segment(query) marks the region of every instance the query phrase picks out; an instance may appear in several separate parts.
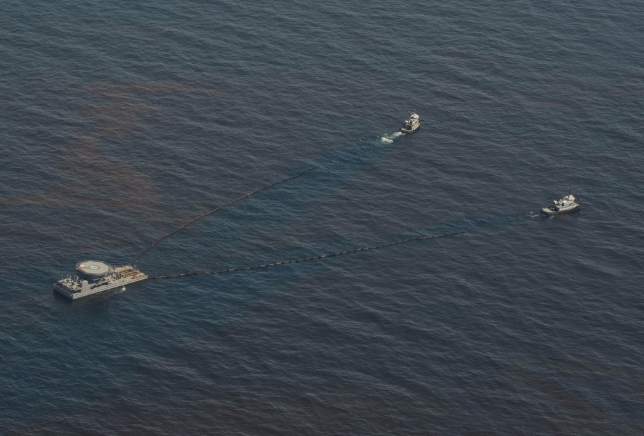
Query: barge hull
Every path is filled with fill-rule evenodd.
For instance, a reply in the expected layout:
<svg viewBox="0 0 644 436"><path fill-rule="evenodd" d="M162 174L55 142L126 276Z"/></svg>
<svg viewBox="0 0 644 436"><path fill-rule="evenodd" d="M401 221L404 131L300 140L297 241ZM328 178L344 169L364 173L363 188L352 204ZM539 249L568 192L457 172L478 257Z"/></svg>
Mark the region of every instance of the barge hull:
<svg viewBox="0 0 644 436"><path fill-rule="evenodd" d="M78 292L73 292L65 286L59 283L54 284L53 290L66 297L73 300L100 293L113 289L128 285L133 283L142 281L148 279L148 276L144 274L135 278L129 278L117 279L108 284L99 286Z"/></svg>

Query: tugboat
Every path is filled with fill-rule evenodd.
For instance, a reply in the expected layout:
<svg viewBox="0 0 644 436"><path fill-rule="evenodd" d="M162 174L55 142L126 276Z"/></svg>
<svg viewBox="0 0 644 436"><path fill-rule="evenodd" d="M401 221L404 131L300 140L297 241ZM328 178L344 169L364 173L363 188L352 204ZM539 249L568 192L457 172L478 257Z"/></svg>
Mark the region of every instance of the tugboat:
<svg viewBox="0 0 644 436"><path fill-rule="evenodd" d="M541 213L548 216L570 213L574 212L579 210L581 206L581 201L573 196L571 192L560 200L554 200L554 204L551 206L542 208Z"/></svg>
<svg viewBox="0 0 644 436"><path fill-rule="evenodd" d="M111 266L104 262L88 260L88 261L79 262L76 267L78 275L72 278L71 276L62 279L55 283L53 289L64 296L73 300L106 291L112 289L121 287L124 289L124 285L148 279L148 275L142 272L131 265L119 266Z"/></svg>
<svg viewBox="0 0 644 436"><path fill-rule="evenodd" d="M410 116L405 122L403 126L400 130L401 133L407 134L414 133L420 126L419 116L417 113L413 112Z"/></svg>

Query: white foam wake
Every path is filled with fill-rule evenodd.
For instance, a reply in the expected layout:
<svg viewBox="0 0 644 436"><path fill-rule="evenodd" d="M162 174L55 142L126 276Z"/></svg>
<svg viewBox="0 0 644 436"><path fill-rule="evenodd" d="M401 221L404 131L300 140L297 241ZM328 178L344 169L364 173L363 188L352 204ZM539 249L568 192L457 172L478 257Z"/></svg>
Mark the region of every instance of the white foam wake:
<svg viewBox="0 0 644 436"><path fill-rule="evenodd" d="M392 134L388 135L385 135L381 137L381 141L384 143L390 144L391 143L395 140L394 139L402 135L402 133L398 131Z"/></svg>

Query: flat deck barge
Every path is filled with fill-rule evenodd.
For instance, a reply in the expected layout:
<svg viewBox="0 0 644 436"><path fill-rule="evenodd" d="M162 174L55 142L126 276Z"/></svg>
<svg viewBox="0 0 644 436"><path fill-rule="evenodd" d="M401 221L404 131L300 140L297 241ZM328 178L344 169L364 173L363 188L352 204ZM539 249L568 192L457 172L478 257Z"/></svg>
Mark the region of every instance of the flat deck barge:
<svg viewBox="0 0 644 436"><path fill-rule="evenodd" d="M101 261L88 260L88 261L79 262L76 266L78 275L74 277L69 276L60 280L54 284L53 289L57 292L66 297L73 300L117 288L123 288L127 285L148 279L148 275L131 265L117 266L110 265Z"/></svg>

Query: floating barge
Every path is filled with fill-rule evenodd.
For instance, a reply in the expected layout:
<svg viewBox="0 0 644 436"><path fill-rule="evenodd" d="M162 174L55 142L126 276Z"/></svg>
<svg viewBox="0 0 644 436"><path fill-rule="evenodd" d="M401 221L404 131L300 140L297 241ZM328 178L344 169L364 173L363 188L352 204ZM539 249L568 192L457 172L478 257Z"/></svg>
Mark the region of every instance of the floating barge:
<svg viewBox="0 0 644 436"><path fill-rule="evenodd" d="M127 285L148 279L148 275L131 265L117 266L110 265L101 261L88 260L88 261L79 262L76 266L78 275L74 277L69 276L60 280L54 284L53 289L57 292L66 297L73 300L117 288L123 288Z"/></svg>

